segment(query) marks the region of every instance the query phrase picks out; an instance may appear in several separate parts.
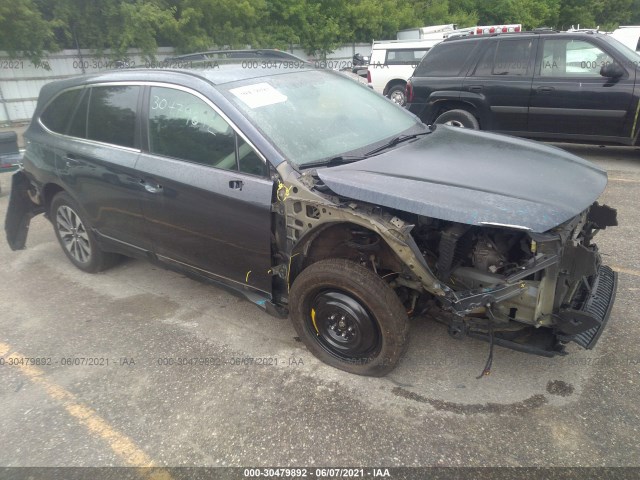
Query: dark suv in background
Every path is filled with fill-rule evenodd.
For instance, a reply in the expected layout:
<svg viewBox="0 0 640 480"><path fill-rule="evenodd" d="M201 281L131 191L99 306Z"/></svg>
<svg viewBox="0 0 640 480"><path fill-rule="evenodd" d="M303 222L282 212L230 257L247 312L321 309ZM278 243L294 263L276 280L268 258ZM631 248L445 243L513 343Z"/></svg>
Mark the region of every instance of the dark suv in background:
<svg viewBox="0 0 640 480"><path fill-rule="evenodd" d="M638 121L640 89L637 84L639 56L611 37L597 33L567 33L546 31L448 39L432 48L417 67L407 86L408 109L428 124L446 124L469 128L495 131L532 138L631 145L637 144L640 125Z"/></svg>

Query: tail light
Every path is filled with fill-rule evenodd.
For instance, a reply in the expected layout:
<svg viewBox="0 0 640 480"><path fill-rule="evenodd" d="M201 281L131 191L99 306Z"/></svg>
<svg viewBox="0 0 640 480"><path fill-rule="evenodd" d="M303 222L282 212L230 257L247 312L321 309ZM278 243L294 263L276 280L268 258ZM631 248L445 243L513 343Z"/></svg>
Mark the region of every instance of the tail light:
<svg viewBox="0 0 640 480"><path fill-rule="evenodd" d="M371 83L371 73L369 69L367 69L367 81L370 85Z"/></svg>
<svg viewBox="0 0 640 480"><path fill-rule="evenodd" d="M407 103L412 102L413 98L413 88L412 84L410 80L408 80L405 87L405 95L406 101Z"/></svg>
<svg viewBox="0 0 640 480"><path fill-rule="evenodd" d="M515 32L520 32L520 30L521 30L519 26L516 26L514 29Z"/></svg>
<svg viewBox="0 0 640 480"><path fill-rule="evenodd" d="M490 27L489 32L490 33L495 33L496 30L495 27Z"/></svg>
<svg viewBox="0 0 640 480"><path fill-rule="evenodd" d="M476 33L479 35L483 33L483 30L481 28L477 28Z"/></svg>

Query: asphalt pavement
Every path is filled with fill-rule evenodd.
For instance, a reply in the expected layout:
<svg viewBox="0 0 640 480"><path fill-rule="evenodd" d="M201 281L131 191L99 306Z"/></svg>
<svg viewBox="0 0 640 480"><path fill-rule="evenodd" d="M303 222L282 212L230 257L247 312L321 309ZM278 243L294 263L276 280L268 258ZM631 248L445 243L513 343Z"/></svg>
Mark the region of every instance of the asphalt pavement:
<svg viewBox="0 0 640 480"><path fill-rule="evenodd" d="M338 371L316 360L300 343L289 320L273 318L246 301L217 288L137 260L128 260L104 273L89 275L74 268L65 258L45 217L33 219L26 250L13 252L1 241L0 245L0 466L244 466L640 466L639 430L640 426L640 316L640 149L562 145L608 169L610 181L601 201L617 208L620 226L599 233L596 239L607 263L619 272L618 297L608 326L595 349L587 352L572 344L567 357L548 359L496 347L491 375L477 380L488 356L488 344L473 339L453 340L443 326L423 317L412 321L409 351L397 369L385 378L364 378ZM4 218L8 202L10 174L1 174L0 218Z"/></svg>

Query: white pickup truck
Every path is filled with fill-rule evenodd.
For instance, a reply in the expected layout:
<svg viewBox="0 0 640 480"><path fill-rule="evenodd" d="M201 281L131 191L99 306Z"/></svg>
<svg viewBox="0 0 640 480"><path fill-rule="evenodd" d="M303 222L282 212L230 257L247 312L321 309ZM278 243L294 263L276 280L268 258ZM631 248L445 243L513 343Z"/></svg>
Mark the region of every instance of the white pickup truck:
<svg viewBox="0 0 640 480"><path fill-rule="evenodd" d="M640 53L640 26L622 26L611 33L611 36L633 50Z"/></svg>
<svg viewBox="0 0 640 480"><path fill-rule="evenodd" d="M370 87L388 97L396 103L403 106L406 104L405 89L407 79L412 75L415 68L430 48L442 41L442 37L438 39L406 40L374 41L372 47L372 51L369 63L367 78Z"/></svg>

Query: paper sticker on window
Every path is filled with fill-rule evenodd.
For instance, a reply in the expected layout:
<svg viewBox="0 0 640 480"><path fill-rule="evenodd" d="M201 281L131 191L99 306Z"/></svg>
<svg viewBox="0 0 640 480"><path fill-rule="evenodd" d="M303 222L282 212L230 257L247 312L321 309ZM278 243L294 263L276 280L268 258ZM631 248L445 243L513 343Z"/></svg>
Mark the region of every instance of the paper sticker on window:
<svg viewBox="0 0 640 480"><path fill-rule="evenodd" d="M267 83L260 83L231 89L230 92L236 96L252 109L283 102L287 100L288 97L279 92L273 87Z"/></svg>

